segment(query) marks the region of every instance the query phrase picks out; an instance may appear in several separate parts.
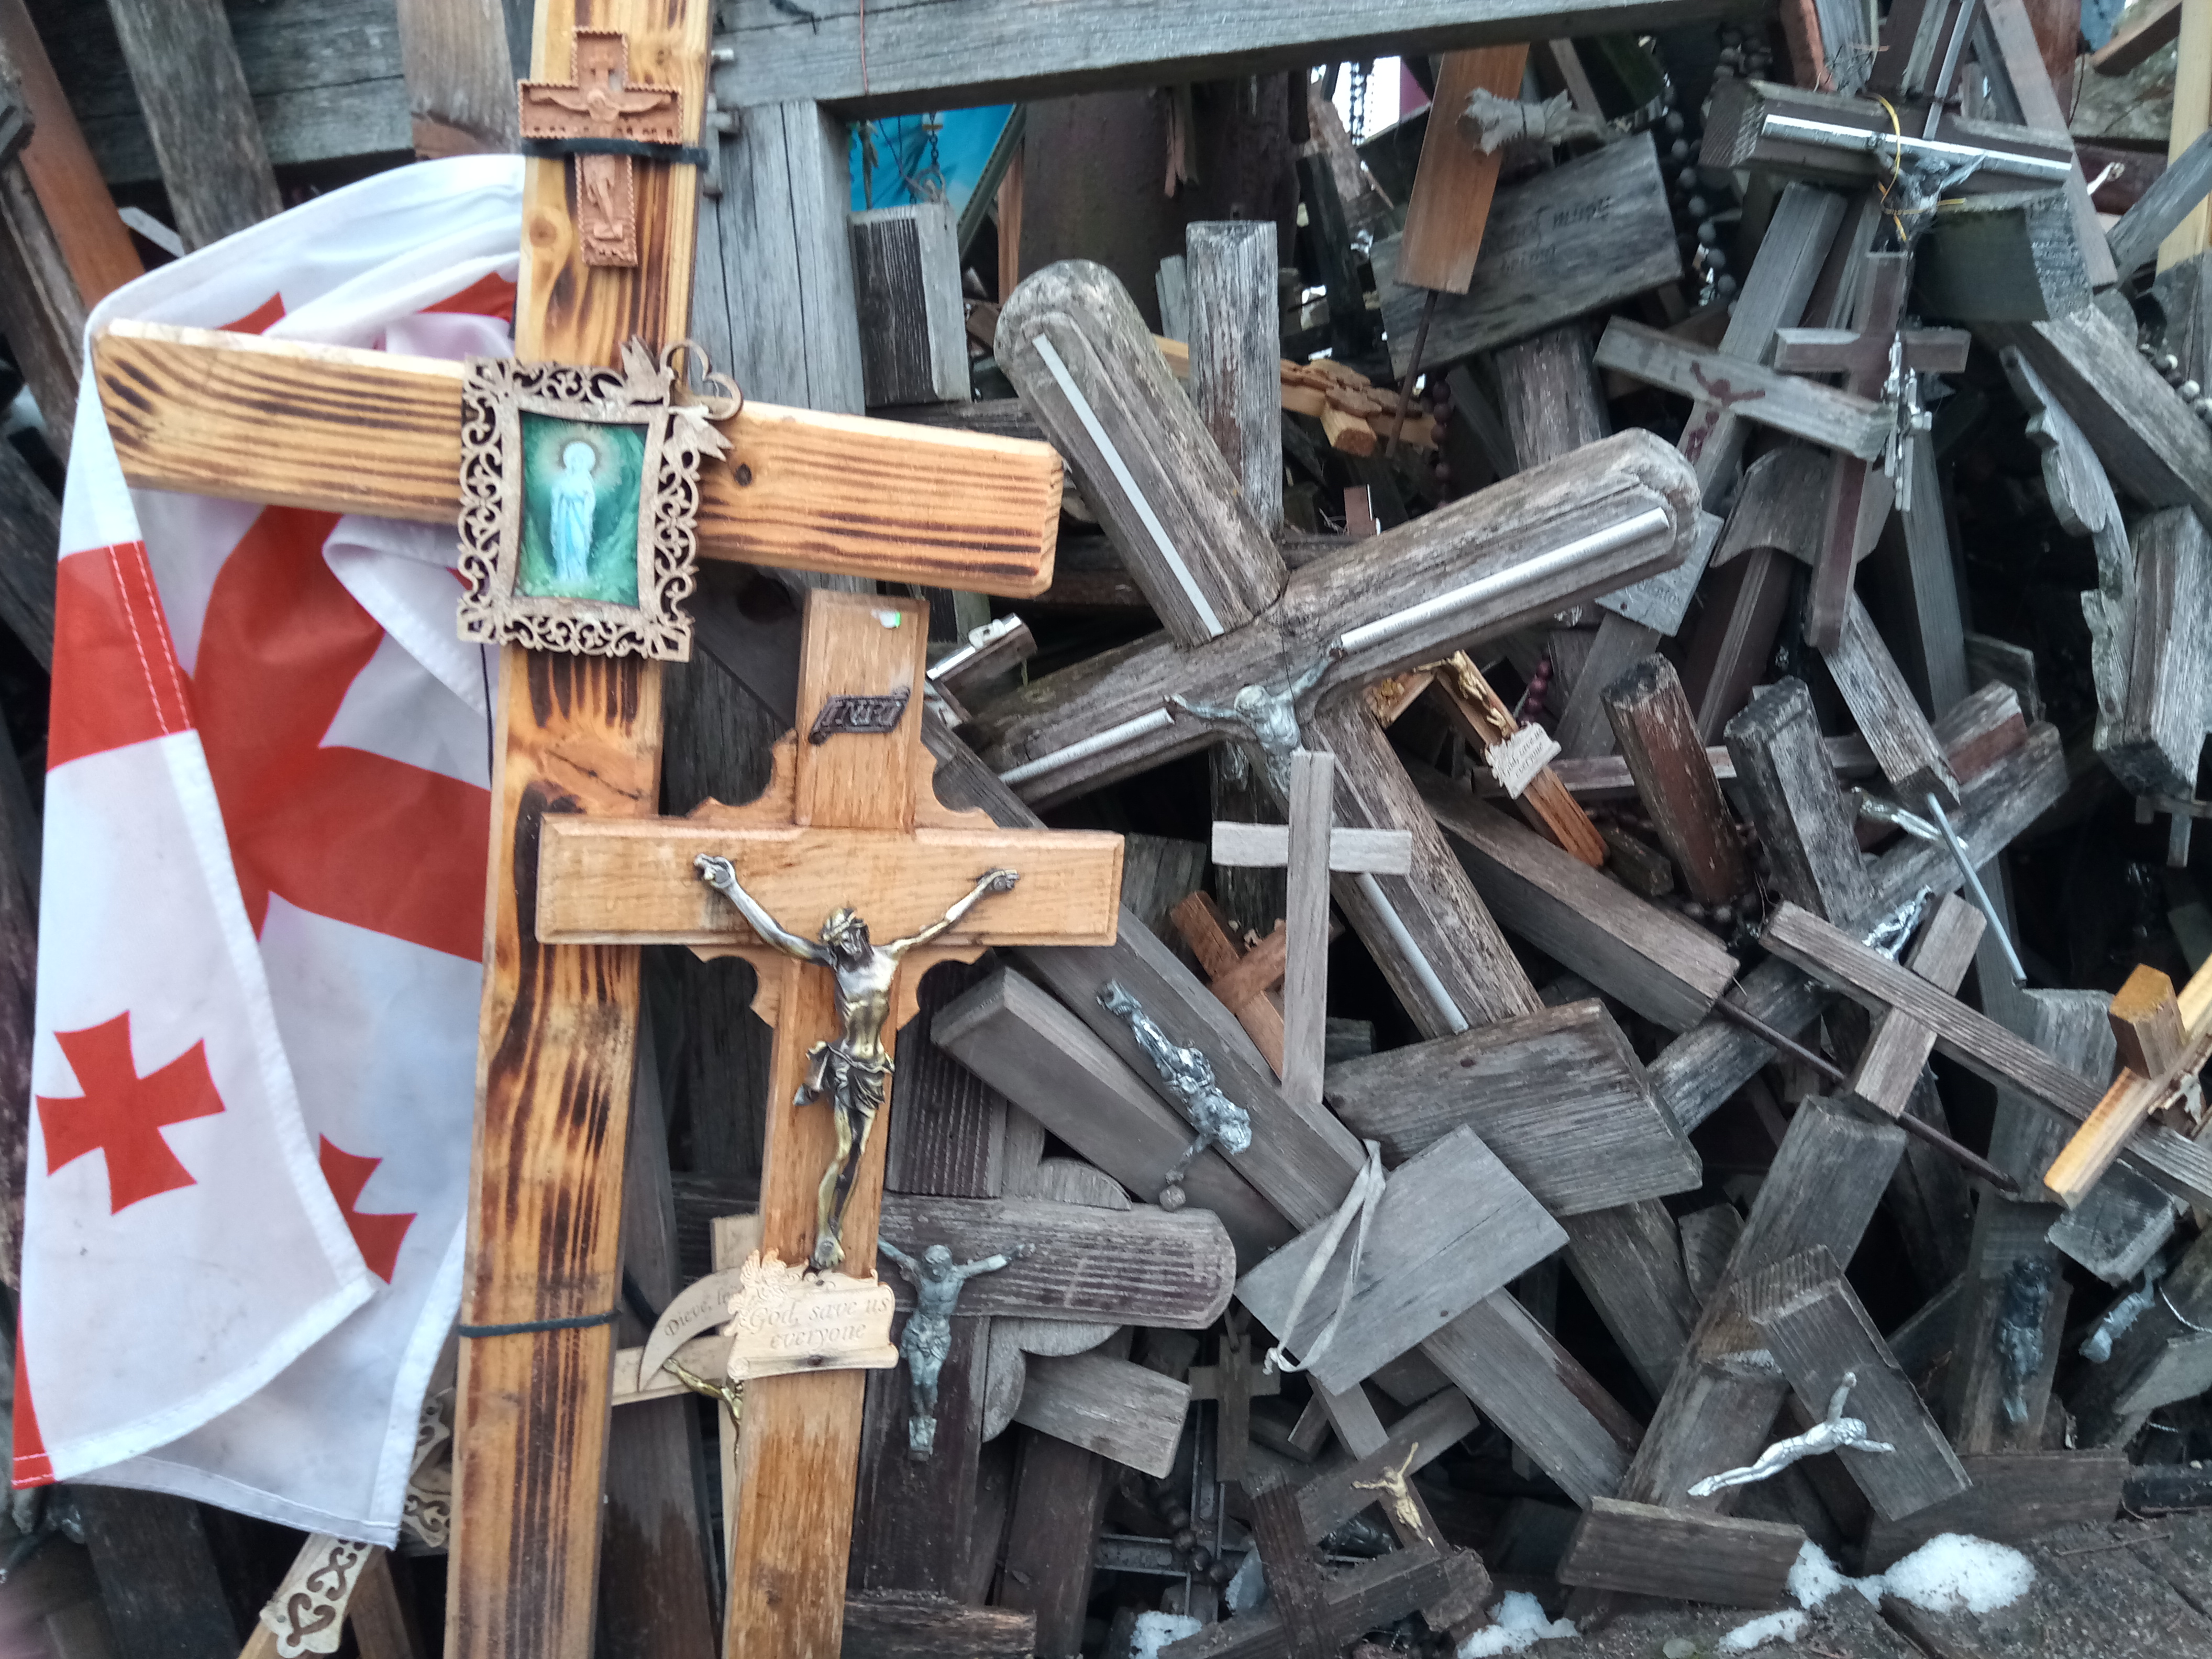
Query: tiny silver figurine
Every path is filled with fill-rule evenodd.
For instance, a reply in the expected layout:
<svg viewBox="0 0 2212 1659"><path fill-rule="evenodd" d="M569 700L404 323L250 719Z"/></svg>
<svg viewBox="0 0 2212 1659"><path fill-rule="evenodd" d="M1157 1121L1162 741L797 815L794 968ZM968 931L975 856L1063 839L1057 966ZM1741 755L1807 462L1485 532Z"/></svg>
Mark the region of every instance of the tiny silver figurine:
<svg viewBox="0 0 2212 1659"><path fill-rule="evenodd" d="M1180 1182L1194 1159L1210 1145L1218 1145L1226 1153L1242 1153L1251 1145L1249 1115L1220 1092L1210 1060L1200 1049L1176 1045L1135 999L1116 981L1109 981L1097 994L1101 1006L1127 1022L1137 1043L1198 1133L1165 1176L1158 1200L1164 1209L1178 1210L1186 1200Z"/></svg>
<svg viewBox="0 0 2212 1659"><path fill-rule="evenodd" d="M2008 1422L2017 1427L2028 1421L2026 1387L2039 1369L2045 1358L2043 1331L2056 1266L2050 1259L2020 1258L2013 1262L2005 1280L1999 1312L1992 1339L2002 1362L2002 1407Z"/></svg>
<svg viewBox="0 0 2212 1659"><path fill-rule="evenodd" d="M1269 781L1279 798L1287 799L1290 760L1304 741L1295 704L1324 677L1334 659L1325 655L1279 690L1260 683L1243 686L1226 708L1194 703L1178 694L1167 699L1172 705L1202 720L1243 728L1261 753Z"/></svg>
<svg viewBox="0 0 2212 1659"><path fill-rule="evenodd" d="M807 939L783 929L738 882L732 864L726 858L701 854L694 861L700 878L729 899L765 943L793 957L830 969L835 978L835 1006L841 1031L836 1039L815 1043L808 1051L808 1071L793 1102L799 1106L827 1098L834 1112L839 1151L817 1189L817 1234L809 1265L817 1273L839 1267L844 1258L839 1233L857 1168L874 1120L886 1099L893 1067L882 1041L890 1007L890 989L905 955L951 928L987 896L1012 890L1019 878L1014 870L989 870L939 918L909 938L873 945L866 924L851 908L837 908L821 926L818 941Z"/></svg>
<svg viewBox="0 0 2212 1659"><path fill-rule="evenodd" d="M2157 1285L2165 1270L2164 1261L2154 1254L2144 1267L2142 1285L2111 1305L2093 1331L2080 1345L2078 1353L2090 1363L2101 1364L2110 1360L2115 1343L2157 1299Z"/></svg>
<svg viewBox="0 0 2212 1659"><path fill-rule="evenodd" d="M970 1279L1006 1267L1012 1261L1033 1255L1035 1246L1024 1243L1010 1255L1000 1254L958 1265L943 1243L927 1246L919 1261L881 1237L877 1246L915 1287L915 1307L909 1316L899 1346L909 1372L908 1456L915 1461L926 1461L933 1456L939 1374L951 1345L951 1320L963 1285Z"/></svg>
<svg viewBox="0 0 2212 1659"><path fill-rule="evenodd" d="M1762 1482L1804 1458L1846 1449L1883 1454L1894 1452L1893 1445L1872 1440L1863 1420L1843 1415L1848 1395L1856 1384L1856 1372L1846 1372L1832 1395L1826 1418L1802 1434L1780 1440L1769 1446L1752 1465L1724 1471L1698 1481L1687 1489L1691 1497L1707 1498L1723 1489Z"/></svg>

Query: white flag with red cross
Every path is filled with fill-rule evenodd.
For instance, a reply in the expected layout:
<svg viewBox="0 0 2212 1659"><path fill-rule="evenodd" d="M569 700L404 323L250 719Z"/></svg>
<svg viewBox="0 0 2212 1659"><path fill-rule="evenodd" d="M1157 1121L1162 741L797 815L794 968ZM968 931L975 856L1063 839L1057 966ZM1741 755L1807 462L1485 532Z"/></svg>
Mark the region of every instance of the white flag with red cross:
<svg viewBox="0 0 2212 1659"><path fill-rule="evenodd" d="M391 1542L399 1517L424 1387L458 1307L471 1127L489 807L490 661L455 636L456 544L452 530L127 488L88 376L73 440L60 549L14 1448L15 1485L78 1479L162 1489L314 1531ZM411 166L327 195L146 276L102 302L90 328L124 318L441 357L509 352L520 211L520 161L481 156Z"/></svg>

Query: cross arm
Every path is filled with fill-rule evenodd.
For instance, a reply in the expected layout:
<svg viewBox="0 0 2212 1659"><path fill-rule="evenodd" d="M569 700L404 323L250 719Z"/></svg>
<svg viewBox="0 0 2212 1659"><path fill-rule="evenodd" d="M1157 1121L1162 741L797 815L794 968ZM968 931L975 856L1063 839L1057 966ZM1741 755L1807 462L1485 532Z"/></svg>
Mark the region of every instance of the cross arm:
<svg viewBox="0 0 2212 1659"><path fill-rule="evenodd" d="M458 362L155 324L114 322L93 343L94 368L125 475L134 486L453 525L459 518L464 365ZM732 454L702 469L696 543L701 557L926 583L1016 597L1038 593L1052 581L1062 471L1059 457L1043 443L749 403L723 429Z"/></svg>
<svg viewBox="0 0 2212 1659"><path fill-rule="evenodd" d="M1657 330L1617 317L1609 322L1595 352L1595 365L1686 397L1717 401L1735 416L1869 461L1881 454L1894 422L1881 404L1844 391L1686 343Z"/></svg>
<svg viewBox="0 0 2212 1659"><path fill-rule="evenodd" d="M714 951L767 946L697 874L693 861L700 854L730 858L742 883L765 910L793 933L805 937L841 905L856 908L878 940L912 935L935 920L988 868L1012 867L1021 878L1010 891L994 896L937 943L954 949L992 945L1109 945L1115 939L1120 883L1121 838L1106 833L921 829L910 831L732 826L688 820L617 821L550 816L544 821L539 856L537 929L543 944L673 942Z"/></svg>
<svg viewBox="0 0 2212 1659"><path fill-rule="evenodd" d="M1848 350L1863 337L1858 332L1844 328L1784 327L1775 330L1771 367L1790 373L1827 373L1849 368ZM1964 371L1971 347L1972 334L1964 329L1911 329L1905 331L1904 367L1927 373L1954 374Z"/></svg>
<svg viewBox="0 0 2212 1659"><path fill-rule="evenodd" d="M1328 836L1328 867L1333 872L1364 872L1380 874L1407 874L1412 867L1410 834L1402 830L1336 829ZM1291 861L1290 830L1287 825L1224 822L1214 823L1212 854L1217 865L1255 867L1283 867Z"/></svg>

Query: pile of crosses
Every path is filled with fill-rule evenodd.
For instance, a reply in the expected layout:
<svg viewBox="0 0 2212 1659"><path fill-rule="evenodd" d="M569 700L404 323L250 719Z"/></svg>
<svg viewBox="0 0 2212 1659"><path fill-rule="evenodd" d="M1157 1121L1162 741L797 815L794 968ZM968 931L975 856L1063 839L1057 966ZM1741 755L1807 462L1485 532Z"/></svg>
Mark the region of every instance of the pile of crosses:
<svg viewBox="0 0 2212 1659"><path fill-rule="evenodd" d="M2209 1496L2189 1459L2212 1453L2212 1156L2197 1074L2212 1052L2212 922L2188 868L2212 689L2212 436L2191 400L2212 380L2211 138L2191 143L2118 214L2086 173L2023 0L1894 0L1886 20L1785 0L1778 15L1534 46L1459 45L1424 65L1425 125L1356 145L1317 81L1291 75L1298 218L1200 222L1143 303L1100 262L964 270L940 204L873 213L852 227L871 420L716 405L696 489L702 580L678 633L784 730L759 799L658 817L659 665L506 645L492 955L464 1336L450 1422L452 1513L449 1652L582 1652L593 1607L609 1419L676 1400L723 1448L700 1508L730 1655L1230 1656L1450 1650L1521 1587L1588 1626L1640 1596L1773 1607L1806 1541L1870 1571L1944 1531L1996 1538ZM623 336L684 337L709 8L621 0L538 55L520 360L613 362ZM772 1037L756 1193L679 1182L694 1281L619 1336L617 1226L644 945L747 960ZM375 399L391 453L447 457L459 418L449 380L368 353L305 355L118 324L94 348L118 452L133 480L191 488L200 426L287 374ZM1153 55L1257 83L1319 45L1166 40ZM672 83L605 99L619 30L651 28ZM267 456L341 447L343 416L295 397ZM452 500L349 477L337 506L434 518ZM931 83L879 43L873 72L918 107ZM1054 180L1032 169L1000 185L1000 230ZM225 455L225 494L252 494L255 454ZM716 88L743 103L743 33Z"/></svg>

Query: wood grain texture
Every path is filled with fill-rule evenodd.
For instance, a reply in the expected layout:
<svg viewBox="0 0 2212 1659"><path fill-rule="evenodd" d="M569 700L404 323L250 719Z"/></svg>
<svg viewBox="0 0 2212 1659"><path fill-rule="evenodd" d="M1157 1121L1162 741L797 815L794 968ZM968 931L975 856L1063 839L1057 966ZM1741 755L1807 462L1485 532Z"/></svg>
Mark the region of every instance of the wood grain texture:
<svg viewBox="0 0 2212 1659"><path fill-rule="evenodd" d="M1293 1326L1288 1319L1298 1283L1328 1236L1326 1228L1311 1229L1237 1281L1237 1297L1332 1392L1342 1393L1565 1245L1561 1228L1469 1128L1462 1126L1400 1167L1388 1179L1359 1261L1358 1277L1330 1340L1316 1352L1316 1340L1338 1313L1349 1253L1335 1251Z"/></svg>
<svg viewBox="0 0 2212 1659"><path fill-rule="evenodd" d="M1955 322L2030 322L2047 319L2091 302L2093 295L2070 203L2062 190L2031 189L1960 198L1943 204L1917 249L1914 271L1915 297L1928 314Z"/></svg>
<svg viewBox="0 0 2212 1659"><path fill-rule="evenodd" d="M810 23L779 12L764 0L744 0L724 14L742 71L723 70L717 88L730 107L804 95L856 112L928 110L1116 87L1148 87L1376 58L1392 51L1438 51L1625 28L1649 29L1717 14L1692 0L1514 0L1477 15L1439 0L1392 0L1355 15L1310 0L1267 4L1243 0L1195 18L1170 0L1118 5L1091 0L1055 14L1051 29L1038 29L1034 12L1010 0L988 0L949 21L938 9L908 1L861 8L853 0L822 5ZM865 79L859 65L864 21L870 72Z"/></svg>
<svg viewBox="0 0 2212 1659"><path fill-rule="evenodd" d="M954 1651L974 1659L1028 1659L1037 1651L1037 1621L1033 1613L1012 1608L957 1605L935 1598L881 1595L854 1596L845 1604L842 1653L845 1659L934 1659Z"/></svg>
<svg viewBox="0 0 2212 1659"><path fill-rule="evenodd" d="M2196 509L2170 507L2141 516L2133 530L2134 571L2124 690L2118 720L2100 723L2099 749L2124 784L2145 791L2193 799L2206 730L2212 722L2212 542Z"/></svg>
<svg viewBox="0 0 2212 1659"><path fill-rule="evenodd" d="M1788 678L1759 691L1724 731L1739 794L1770 860L1776 888L1786 899L1828 918L1855 918L1875 908L1872 880L1855 837L1854 819L1824 753L1809 691L1801 680Z"/></svg>
<svg viewBox="0 0 2212 1659"><path fill-rule="evenodd" d="M399 0L398 9L400 48L414 148L418 156L432 158L460 154L509 152L519 148L518 111L507 7L499 0Z"/></svg>
<svg viewBox="0 0 2212 1659"><path fill-rule="evenodd" d="M1685 1270L1686 1240L1662 1202L1646 1199L1560 1218L1568 1236L1566 1263L1638 1377L1655 1400L1662 1396L1686 1347L1704 1293Z"/></svg>
<svg viewBox="0 0 2212 1659"><path fill-rule="evenodd" d="M1892 1011L1874 1016L1871 1033L1845 1089L1844 1097L1894 1120L1906 1110L1934 1045L1934 1034L1928 1027ZM1914 944L1905 965L1942 991L1955 993L1973 958L1986 923L1979 909L1954 893L1945 896Z"/></svg>
<svg viewBox="0 0 2212 1659"><path fill-rule="evenodd" d="M1864 1421L1872 1437L1895 1449L1887 1454L1847 1448L1836 1455L1883 1519L1895 1522L1966 1490L1971 1484L1951 1446L1842 1274L1834 1255L1822 1245L1784 1260L1738 1284L1743 1313L1760 1330L1805 1410L1817 1419L1826 1413L1831 1398L1847 1376L1855 1379L1844 1410Z"/></svg>
<svg viewBox="0 0 2212 1659"><path fill-rule="evenodd" d="M47 442L65 463L75 421L85 313L55 232L29 183L20 158L0 163L0 331L46 425Z"/></svg>
<svg viewBox="0 0 2212 1659"><path fill-rule="evenodd" d="M1509 1018L1461 1033L1337 1063L1327 1073L1325 1096L1338 1116L1359 1136L1380 1142L1387 1163L1403 1164L1463 1124L1470 1127L1554 1216L1563 1218L1694 1188L1702 1178L1698 1158L1653 1099L1644 1070L1612 1017L1594 999Z"/></svg>
<svg viewBox="0 0 2212 1659"><path fill-rule="evenodd" d="M854 213L848 221L854 289L860 319L864 394L868 407L945 402L966 403L971 392L957 234L949 203L927 202Z"/></svg>
<svg viewBox="0 0 2212 1659"><path fill-rule="evenodd" d="M1972 1485L1966 1492L1894 1522L1877 1518L1867 1530L1863 1565L1867 1572L1881 1571L1937 1535L1954 1532L2016 1546L2067 1524L2111 1521L2122 1507L2122 1488L2130 1471L2124 1455L2115 1451L2036 1451L1961 1455L1959 1462Z"/></svg>
<svg viewBox="0 0 2212 1659"><path fill-rule="evenodd" d="M190 251L200 248L281 211L283 204L222 0L109 0L109 9L151 137L177 229Z"/></svg>
<svg viewBox="0 0 2212 1659"><path fill-rule="evenodd" d="M1326 1605L1332 1638L1340 1630L1360 1631L1392 1625L1407 1613L1451 1594L1462 1571L1460 1555L1426 1551L1398 1551L1330 1575L1325 1584ZM1160 1649L1161 1659L1274 1659L1291 1651L1283 1620L1274 1608L1267 1608L1224 1620Z"/></svg>
<svg viewBox="0 0 2212 1659"><path fill-rule="evenodd" d="M94 362L126 477L140 486L446 524L459 511L460 364L150 325L117 323L94 343ZM702 470L699 555L781 568L862 574L988 592L1035 593L1050 584L1058 523L1060 462L1042 444L750 403L725 428L732 455ZM880 504L869 514L850 511L854 497Z"/></svg>
<svg viewBox="0 0 2212 1659"><path fill-rule="evenodd" d="M1478 1415L1462 1394L1448 1388L1403 1414L1385 1433L1363 1390L1334 1396L1317 1389L1316 1396L1330 1408L1330 1419L1354 1461L1337 1465L1305 1481L1297 1490L1298 1509L1308 1543L1318 1544L1343 1521L1376 1501L1376 1488L1358 1484L1374 1481L1386 1471L1402 1469L1407 1477L1432 1463L1480 1425ZM1371 1432L1372 1443L1362 1443L1357 1431L1347 1433L1352 1414Z"/></svg>
<svg viewBox="0 0 2212 1659"><path fill-rule="evenodd" d="M2035 22L2023 0L1987 0L1977 41L1994 41L1996 56L2023 125L2045 135L2069 133L2071 113L2053 84L2059 71L2046 64ZM2119 275L2102 234L2103 227L2091 200L2081 161L2074 157L2070 175L2061 186L2072 214L2073 224L2089 284L2100 289L2116 282ZM1990 53L1978 46L1978 57L1986 59Z"/></svg>
<svg viewBox="0 0 2212 1659"><path fill-rule="evenodd" d="M2075 1123L2084 1122L2099 1104L2094 1085L2024 1040L1940 992L1905 969L1802 911L1785 903L1768 921L1765 939L1771 951L1836 988L1871 1011L1887 1006L1903 1009L1936 1030L1937 1048L1992 1083L2009 1084L2045 1108ZM2212 1154L2161 1124L2146 1124L2137 1132L2118 1155L2162 1187L2192 1203L2212 1203Z"/></svg>
<svg viewBox="0 0 2212 1659"><path fill-rule="evenodd" d="M1269 994L1280 984L1287 961L1287 935L1279 920L1273 931L1246 950L1231 937L1228 921L1209 893L1200 890L1190 892L1171 914L1176 928L1208 978L1209 988L1236 1017L1279 1077L1283 1070L1283 1019L1280 1006Z"/></svg>
<svg viewBox="0 0 2212 1659"><path fill-rule="evenodd" d="M1738 964L1707 932L1641 898L1491 807L1423 769L1415 779L1431 812L1462 848L1477 890L1504 924L1590 981L1644 1015L1680 1031L1697 1024L1732 980Z"/></svg>
<svg viewBox="0 0 2212 1659"><path fill-rule="evenodd" d="M1464 141L1455 125L1471 94L1479 89L1509 99L1519 97L1528 55L1525 44L1448 52L1437 66L1431 106L1443 114L1426 126L1393 278L1400 285L1465 295L1474 275L1503 158L1503 151L1484 152Z"/></svg>
<svg viewBox="0 0 2212 1659"><path fill-rule="evenodd" d="M1048 1130L1141 1197L1153 1197L1194 1134L1190 1126L1141 1074L1066 1009L1012 969L1001 969L946 1006L931 1026L934 1042L1042 1122ZM1218 1150L1209 1149L1193 1162L1181 1182L1190 1206L1219 1215L1243 1265L1251 1265L1294 1233Z"/></svg>
<svg viewBox="0 0 2212 1659"><path fill-rule="evenodd" d="M2061 1212L2046 1204L1996 1201L1986 1197L1976 1208L1972 1237L1951 1336L1951 1358L1939 1403L1954 1448L1960 1453L2041 1449L2051 1382L2064 1350L2063 1334L2069 1298L2048 1233ZM2024 1417L2014 1424L2005 1407L2010 1364L1997 1338L2000 1322L2006 1319L2015 1281L2030 1287L2042 1275L2038 1333L2043 1342L2040 1358L2021 1382Z"/></svg>
<svg viewBox="0 0 2212 1659"><path fill-rule="evenodd" d="M1651 655L1604 690L1603 706L1645 811L1693 899L1706 905L1734 902L1751 884L1751 872L1734 819L1729 816L1678 675L1665 658Z"/></svg>
<svg viewBox="0 0 2212 1659"><path fill-rule="evenodd" d="M1838 643L1822 652L1823 659L1882 770L1902 799L1915 810L1924 808L1926 795L1936 794L1947 810L1956 805L1958 787L1941 744L1863 602L1852 592L1847 598Z"/></svg>
<svg viewBox="0 0 2212 1659"><path fill-rule="evenodd" d="M1680 395L1723 403L1741 418L1866 460L1880 455L1887 429L1877 405L1847 392L1684 343L1646 325L1617 317L1609 321L1595 353L1597 365Z"/></svg>
<svg viewBox="0 0 2212 1659"><path fill-rule="evenodd" d="M1304 1103L1321 1103L1325 1057L1328 953L1330 872L1338 867L1332 825L1336 763L1331 756L1302 750L1291 757L1286 810L1285 860L1288 868L1285 924L1286 951L1283 996L1285 1037L1282 1084L1286 1095ZM1380 861L1370 861L1365 868L1381 868Z"/></svg>
<svg viewBox="0 0 2212 1659"><path fill-rule="evenodd" d="M2133 1403L2143 1385L2156 1372L2176 1339L2202 1334L2192 1328L2212 1323L2212 1236L2201 1236L2176 1260L2160 1284L2161 1297L2115 1341L2112 1358L2104 1365L2087 1368L2068 1386L2067 1404L2079 1420L2080 1438L2088 1445L2122 1448L2139 1429L2145 1413Z"/></svg>
<svg viewBox="0 0 2212 1659"><path fill-rule="evenodd" d="M199 1508L193 1501L167 1494L86 1483L71 1490L82 1519L85 1546L99 1582L99 1604L109 1637L101 1646L124 1655L154 1653L185 1659L236 1659L240 1638Z"/></svg>
<svg viewBox="0 0 2212 1659"><path fill-rule="evenodd" d="M129 234L118 216L100 165L94 159L24 0L0 0L0 40L34 125L17 159L24 179L40 207L76 288L76 301L86 311L144 270Z"/></svg>
<svg viewBox="0 0 2212 1659"><path fill-rule="evenodd" d="M1079 1654L1092 1579L1093 1549L1110 1491L1108 1466L1095 1454L1054 1436L1025 1429L1021 1434L1012 1510L994 1600L999 1606L1035 1614L1036 1625L1033 1651L1041 1659L1074 1659Z"/></svg>
<svg viewBox="0 0 2212 1659"><path fill-rule="evenodd" d="M1029 1361L1026 1383L1013 1421L1153 1475L1164 1477L1173 1465L1190 1398L1188 1385L1127 1361L1093 1353L1064 1357L1037 1356Z"/></svg>
<svg viewBox="0 0 2212 1659"><path fill-rule="evenodd" d="M1464 293L1438 295L1424 351L1425 363L1443 365L1532 336L1680 277L1681 271L1656 146L1639 135L1541 173L1529 181L1498 191L1492 203L1483 238L1484 250ZM1402 255L1400 238L1388 237L1376 242L1370 252L1395 374L1405 374L1427 291L1406 285L1396 271Z"/></svg>
<svg viewBox="0 0 2212 1659"><path fill-rule="evenodd" d="M1590 1589L1747 1607L1771 1607L1785 1598L1790 1571L1807 1537L1796 1525L1680 1511L1602 1497L1584 1511L1557 1571L1560 1582Z"/></svg>
<svg viewBox="0 0 2212 1659"><path fill-rule="evenodd" d="M1271 534L1281 525L1283 481L1280 362L1281 325L1277 298L1278 233L1271 223L1211 221L1192 225L1187 234L1187 277L1189 298L1189 390L1191 399L1232 471L1255 522Z"/></svg>
<svg viewBox="0 0 2212 1659"><path fill-rule="evenodd" d="M0 446L0 620L14 633L40 667L52 671L57 569L56 550L60 545L60 503L12 445Z"/></svg>
<svg viewBox="0 0 2212 1659"><path fill-rule="evenodd" d="M2200 132L2166 167L2106 235L2115 270L2125 276L2153 259L2159 247L2212 189L2212 142ZM2102 73L2106 54L2123 42L2118 34L2094 59ZM2168 15L2178 15L2178 4Z"/></svg>

